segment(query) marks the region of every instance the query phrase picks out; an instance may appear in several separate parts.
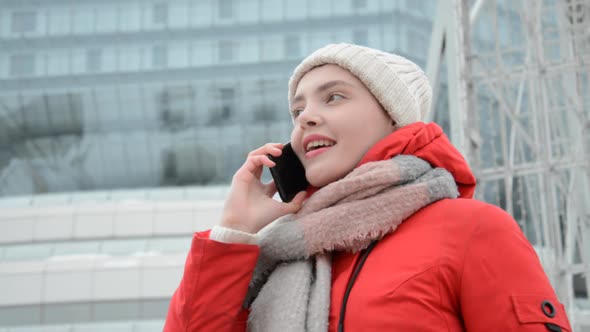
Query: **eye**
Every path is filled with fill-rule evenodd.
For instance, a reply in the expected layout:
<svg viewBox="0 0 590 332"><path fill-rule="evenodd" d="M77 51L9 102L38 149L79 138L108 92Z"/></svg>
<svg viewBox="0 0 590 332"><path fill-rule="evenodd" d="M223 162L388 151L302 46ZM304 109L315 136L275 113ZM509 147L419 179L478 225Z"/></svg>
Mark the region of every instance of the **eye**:
<svg viewBox="0 0 590 332"><path fill-rule="evenodd" d="M334 94L329 95L327 102L330 102L335 101L340 99L344 99L345 98L341 95L336 93L332 93Z"/></svg>
<svg viewBox="0 0 590 332"><path fill-rule="evenodd" d="M301 113L304 110L300 109L295 109L291 111L291 115L293 118L297 118Z"/></svg>

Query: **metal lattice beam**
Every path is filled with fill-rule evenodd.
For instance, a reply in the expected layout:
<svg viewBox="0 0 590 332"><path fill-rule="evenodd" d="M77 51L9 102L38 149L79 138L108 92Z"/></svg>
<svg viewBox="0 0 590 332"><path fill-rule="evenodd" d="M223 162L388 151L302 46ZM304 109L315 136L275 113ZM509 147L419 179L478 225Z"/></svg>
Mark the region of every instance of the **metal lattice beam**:
<svg viewBox="0 0 590 332"><path fill-rule="evenodd" d="M479 182L476 198L501 206L515 217L537 250L547 273L562 302L566 305L573 325L577 328L589 322L590 313L578 305L581 301L590 304L587 293L590 289L590 156L590 98L588 93L590 74L590 0L526 0L498 2L494 0L440 0L433 29L427 71L437 93L440 68L445 56L448 75L451 139L467 157ZM574 289L574 279L582 281L583 289ZM468 21L466 15L469 2L473 2ZM427 119L433 119L432 111Z"/></svg>

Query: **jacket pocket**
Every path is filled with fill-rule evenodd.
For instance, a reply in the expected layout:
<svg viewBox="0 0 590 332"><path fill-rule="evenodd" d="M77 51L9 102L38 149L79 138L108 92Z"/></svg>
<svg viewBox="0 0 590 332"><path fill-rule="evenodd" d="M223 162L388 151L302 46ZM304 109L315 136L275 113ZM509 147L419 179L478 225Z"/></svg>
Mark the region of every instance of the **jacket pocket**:
<svg viewBox="0 0 590 332"><path fill-rule="evenodd" d="M520 324L543 324L547 327L547 331L557 332L558 331L571 332L572 330L563 305L559 302L555 296L548 296L540 294L528 294L526 295L512 295L511 297L514 311Z"/></svg>

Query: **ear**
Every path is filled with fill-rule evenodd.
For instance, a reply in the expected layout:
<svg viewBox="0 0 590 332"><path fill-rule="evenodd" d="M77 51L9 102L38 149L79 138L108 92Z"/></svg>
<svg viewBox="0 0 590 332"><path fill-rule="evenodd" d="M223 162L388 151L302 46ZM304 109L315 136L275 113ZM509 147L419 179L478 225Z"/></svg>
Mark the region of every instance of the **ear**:
<svg viewBox="0 0 590 332"><path fill-rule="evenodd" d="M390 126L393 132L396 128L397 124L395 121L395 120L392 119L390 123Z"/></svg>

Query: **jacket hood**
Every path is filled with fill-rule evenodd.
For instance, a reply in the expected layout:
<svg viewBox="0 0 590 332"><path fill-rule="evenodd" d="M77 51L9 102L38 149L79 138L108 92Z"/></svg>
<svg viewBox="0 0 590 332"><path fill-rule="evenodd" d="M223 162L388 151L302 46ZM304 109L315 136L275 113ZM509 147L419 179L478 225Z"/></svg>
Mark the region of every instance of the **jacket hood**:
<svg viewBox="0 0 590 332"><path fill-rule="evenodd" d="M452 174L458 187L461 198L472 198L475 190L476 182L475 178L466 161L461 154L451 143L448 138L444 133L441 127L434 123L429 123L417 122L401 128L386 137L373 146L365 155L357 167L367 162L384 160L389 159L399 154L413 155L422 159L428 162L434 167L444 168Z"/></svg>

